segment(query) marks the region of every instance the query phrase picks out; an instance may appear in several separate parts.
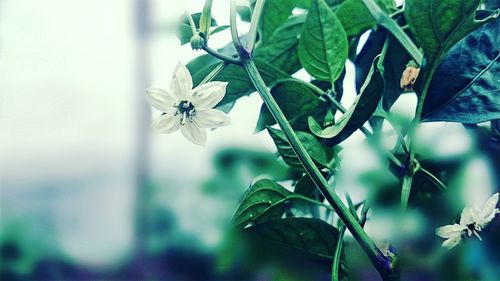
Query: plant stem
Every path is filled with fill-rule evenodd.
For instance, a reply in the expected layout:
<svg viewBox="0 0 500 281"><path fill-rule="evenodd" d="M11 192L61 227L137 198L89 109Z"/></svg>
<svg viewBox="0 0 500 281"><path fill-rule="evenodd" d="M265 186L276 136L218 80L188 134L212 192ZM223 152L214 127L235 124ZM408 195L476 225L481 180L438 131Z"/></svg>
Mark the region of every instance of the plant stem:
<svg viewBox="0 0 500 281"><path fill-rule="evenodd" d="M311 178L313 182L336 212L339 217L343 222L364 250L379 273L384 280L396 280L397 278L392 270L390 260L380 251L372 240L368 236L359 223L344 205L339 197L334 193L330 193L328 183L316 166L297 136L277 103L274 99L259 73L257 68L251 59L243 59L243 65L256 89L261 96L271 113L283 131L298 158ZM243 57L241 53L239 57Z"/></svg>
<svg viewBox="0 0 500 281"><path fill-rule="evenodd" d="M209 54L225 62L226 62L237 65L241 65L241 60L237 59L239 58L232 57L222 54L215 50L207 46L205 41L205 43L202 45L202 49L206 51Z"/></svg>
<svg viewBox="0 0 500 281"><path fill-rule="evenodd" d="M421 168L417 171L420 171L430 179L431 179L436 186L442 191L446 191L447 189L446 185L429 171L423 168L424 167L419 167Z"/></svg>
<svg viewBox="0 0 500 281"><path fill-rule="evenodd" d="M251 20L251 24L250 29L248 35L248 39L247 43L246 48L249 53L252 53L254 48L257 34L258 27L261 15L264 7L265 1L266 0L257 0L253 12Z"/></svg>
<svg viewBox="0 0 500 281"><path fill-rule="evenodd" d="M418 102L415 117L413 120L408 133L409 135L409 155L407 159L406 166L407 171L404 175L403 179L401 195L401 207L406 210L407 207L414 175L416 171L414 167L416 153L415 148L415 142L413 141L416 129L416 128L420 122L423 107L428 90L434 73L441 59L437 58L433 60L428 69L424 74L424 80L422 88L421 88Z"/></svg>
<svg viewBox="0 0 500 281"><path fill-rule="evenodd" d="M331 280L334 281L339 281L339 276L338 276L340 265L340 260L343 244L344 236L346 228L343 224L339 229L339 239L338 239L334 253L332 267L331 273L332 271L332 276Z"/></svg>
<svg viewBox="0 0 500 281"><path fill-rule="evenodd" d="M191 27L193 36L197 33L196 26L192 17L189 11L185 10L185 14L188 19L189 22Z"/></svg>
<svg viewBox="0 0 500 281"><path fill-rule="evenodd" d="M419 65L422 63L423 57L422 53L419 49L413 42L399 25L380 8L374 0L362 0L378 24L386 28L405 48L408 52Z"/></svg>
<svg viewBox="0 0 500 281"><path fill-rule="evenodd" d="M229 64L228 62L222 61L224 62L220 62L205 78L198 84L198 86L206 83L210 81L216 77L220 72L226 68Z"/></svg>

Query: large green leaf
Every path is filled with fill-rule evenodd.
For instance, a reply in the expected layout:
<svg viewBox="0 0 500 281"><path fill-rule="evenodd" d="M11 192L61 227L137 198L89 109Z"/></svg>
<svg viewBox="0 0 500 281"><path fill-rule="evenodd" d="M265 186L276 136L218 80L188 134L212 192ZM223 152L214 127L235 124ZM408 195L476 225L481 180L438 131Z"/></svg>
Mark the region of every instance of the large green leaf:
<svg viewBox="0 0 500 281"><path fill-rule="evenodd" d="M335 82L342 72L348 55L348 47L347 36L343 28L341 23L327 4L322 0L313 0L307 16L299 42L299 47L298 51L300 62L307 72L317 79L325 81Z"/></svg>
<svg viewBox="0 0 500 281"><path fill-rule="evenodd" d="M384 85L384 80L377 66L379 58L378 56L373 62L371 70L362 88L360 93L352 105L334 125L327 127L323 129L313 118L309 118L309 127L314 134L320 137L328 139L328 144L335 145L341 142L362 126L372 116L376 109L382 96Z"/></svg>
<svg viewBox="0 0 500 281"><path fill-rule="evenodd" d="M437 69L432 79L423 108L422 115L423 121L447 121L473 124L496 119L500 119L500 100L499 96L500 90L500 18L486 24L472 32L452 47Z"/></svg>
<svg viewBox="0 0 500 281"><path fill-rule="evenodd" d="M308 126L307 121L308 116L314 116L317 118L323 117L327 111L327 103L321 99L307 86L303 83L293 80L286 80L277 84L271 89L271 93L294 129L299 130L307 130ZM276 122L264 103L261 108L259 119L257 123L256 131L260 131L269 126L276 124Z"/></svg>
<svg viewBox="0 0 500 281"><path fill-rule="evenodd" d="M306 15L297 15L289 18L283 25L279 27L273 35L269 38L265 44L260 44L256 49L253 56L262 60L278 68L284 72L289 74L293 74L301 68L298 56L298 51L299 37L302 31L302 28L306 18Z"/></svg>
<svg viewBox="0 0 500 281"><path fill-rule="evenodd" d="M244 230L244 235L252 241L255 247L269 251L277 250L282 247L289 247L303 253L313 255L327 259L331 259L339 237L339 233L337 229L331 225L321 220L312 218L286 218L284 219L272 220L249 227Z"/></svg>
<svg viewBox="0 0 500 281"><path fill-rule="evenodd" d="M328 168L329 157L330 153L314 136L305 132L297 131L296 133L299 139L304 146L310 156L314 161L323 166ZM278 151L283 158L286 163L292 167L301 169L302 167L301 163L291 146L283 132L279 130L268 127L268 131L270 135L273 139Z"/></svg>
<svg viewBox="0 0 500 281"><path fill-rule="evenodd" d="M253 184L249 189L241 202L233 218L233 223L240 228L244 228L249 222L253 221L256 217L264 212L275 203L282 200L292 193L280 185L270 180L264 179ZM274 213L274 217L277 218L281 217L282 213ZM273 217L273 215L268 214L268 217Z"/></svg>
<svg viewBox="0 0 500 281"><path fill-rule="evenodd" d="M256 91L244 68L236 65L230 65L218 74L213 80L216 81L224 81L229 83L227 87L226 94L222 101L219 104L219 106L231 103L241 97ZM198 85L220 62L214 62L208 65L204 64L212 59L205 57L188 63L188 67L192 75L194 85ZM288 78L288 75L275 67L261 60L256 59L255 62L259 70L259 71L267 85L271 87L280 80Z"/></svg>
<svg viewBox="0 0 500 281"><path fill-rule="evenodd" d="M425 55L431 61L438 57L445 52L461 39L475 29L486 22L498 16L498 10L484 17L476 17L476 11L482 0L452 0L448 1L436 0L407 0L405 3L405 17L409 26L417 41L424 50Z"/></svg>
<svg viewBox="0 0 500 281"><path fill-rule="evenodd" d="M356 36L365 31L371 28L375 27L376 23L369 10L364 4L362 0L346 0L335 9L335 13L342 24L346 32L347 36ZM385 12L390 13L396 10L396 6L394 0L376 0L376 2L381 9Z"/></svg>
<svg viewBox="0 0 500 281"><path fill-rule="evenodd" d="M263 9L260 22L261 38L263 44L266 44L270 39L273 34L288 18L292 14L292 10L297 6L302 7L310 5L310 0L267 0Z"/></svg>

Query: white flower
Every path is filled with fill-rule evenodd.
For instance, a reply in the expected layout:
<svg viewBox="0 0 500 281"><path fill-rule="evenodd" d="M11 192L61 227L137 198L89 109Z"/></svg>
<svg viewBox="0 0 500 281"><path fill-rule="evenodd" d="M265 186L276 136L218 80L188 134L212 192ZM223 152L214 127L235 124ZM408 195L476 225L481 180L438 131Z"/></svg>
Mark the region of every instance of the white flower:
<svg viewBox="0 0 500 281"><path fill-rule="evenodd" d="M442 246L448 249L455 247L460 242L462 238L470 237L474 234L479 240L482 240L479 234L482 230L495 216L500 210L496 208L499 198L499 192L490 197L481 210L475 206L466 206L462 212L459 224L447 225L436 229L436 235L446 239L443 243Z"/></svg>
<svg viewBox="0 0 500 281"><path fill-rule="evenodd" d="M161 133L171 133L180 129L183 135L191 142L198 145L204 145L206 142L206 128L214 128L229 125L230 120L226 113L219 110L213 109L224 97L228 82L209 82L192 89L193 85L192 78L188 70L183 64L179 63L170 84L170 92L159 88L150 88L146 90L146 99L151 106L163 112L161 116L153 122L153 126Z"/></svg>

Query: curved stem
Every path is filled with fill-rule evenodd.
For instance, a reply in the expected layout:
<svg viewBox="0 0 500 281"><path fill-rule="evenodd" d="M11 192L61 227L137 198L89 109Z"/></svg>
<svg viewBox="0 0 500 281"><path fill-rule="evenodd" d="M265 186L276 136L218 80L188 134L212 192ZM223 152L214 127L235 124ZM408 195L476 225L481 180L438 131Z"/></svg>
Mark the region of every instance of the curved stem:
<svg viewBox="0 0 500 281"><path fill-rule="evenodd" d="M195 35L197 33L196 28L196 26L192 17L189 11L185 10L185 14L188 19L189 22L192 30L192 34Z"/></svg>
<svg viewBox="0 0 500 281"><path fill-rule="evenodd" d="M446 191L447 189L446 185L434 175L429 171L422 167L420 167L418 171L420 171L425 175L442 191Z"/></svg>
<svg viewBox="0 0 500 281"><path fill-rule="evenodd" d="M353 236L364 250L373 264L384 280L394 280L398 279L391 267L391 261L380 251L372 240L368 236L359 223L344 205L339 197L334 193L330 192L328 183L316 166L297 136L277 103L274 99L258 71L257 68L251 59L243 59L243 64L249 76L257 91L261 96L273 116L283 131L293 149L309 176L328 202L334 209L341 220L342 220Z"/></svg>
<svg viewBox="0 0 500 281"><path fill-rule="evenodd" d="M380 8L374 0L362 0L363 2L379 25L385 27L404 47L413 58L419 65L422 63L423 57L422 53L419 49L413 42L399 25Z"/></svg>
<svg viewBox="0 0 500 281"><path fill-rule="evenodd" d="M230 5L230 29L233 43L236 49L236 50L240 56L241 57L249 58L249 54L242 44L238 34L237 24L236 17L237 12L236 9L236 0L231 0Z"/></svg>
<svg viewBox="0 0 500 281"><path fill-rule="evenodd" d="M254 48L257 34L258 26L265 2L265 0L257 0L253 12L251 20L251 24L250 29L248 35L248 39L246 48L249 53L252 53Z"/></svg>
<svg viewBox="0 0 500 281"><path fill-rule="evenodd" d="M215 50L210 48L208 45L204 44L202 45L202 49L206 51L209 54L225 62L226 62L237 65L241 65L242 63L240 59L232 57L222 54Z"/></svg>

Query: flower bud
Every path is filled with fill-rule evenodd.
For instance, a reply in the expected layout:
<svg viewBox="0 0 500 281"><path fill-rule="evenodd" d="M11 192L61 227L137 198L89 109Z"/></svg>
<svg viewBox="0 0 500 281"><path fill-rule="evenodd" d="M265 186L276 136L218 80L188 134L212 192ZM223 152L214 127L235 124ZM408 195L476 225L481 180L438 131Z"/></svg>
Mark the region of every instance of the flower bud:
<svg viewBox="0 0 500 281"><path fill-rule="evenodd" d="M190 43L193 50L198 50L202 49L203 41L203 39L199 34L198 32L191 37L191 39Z"/></svg>

